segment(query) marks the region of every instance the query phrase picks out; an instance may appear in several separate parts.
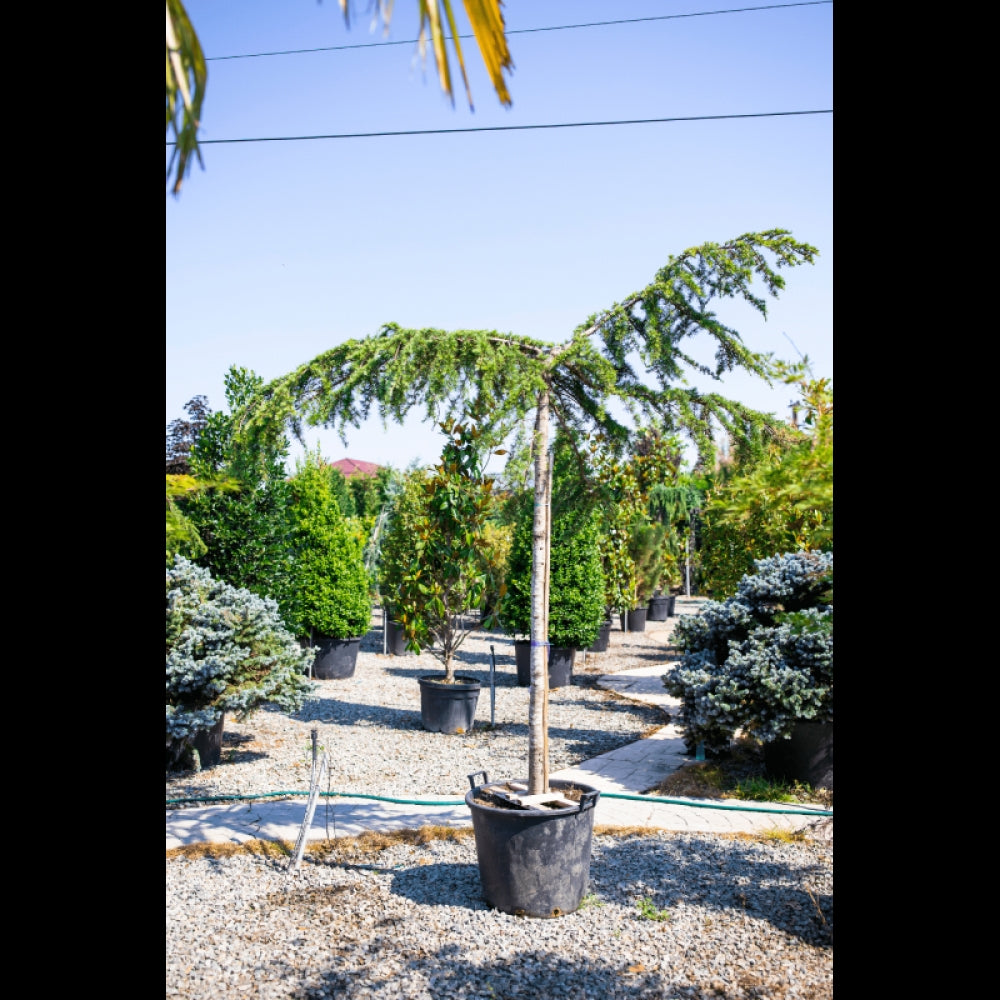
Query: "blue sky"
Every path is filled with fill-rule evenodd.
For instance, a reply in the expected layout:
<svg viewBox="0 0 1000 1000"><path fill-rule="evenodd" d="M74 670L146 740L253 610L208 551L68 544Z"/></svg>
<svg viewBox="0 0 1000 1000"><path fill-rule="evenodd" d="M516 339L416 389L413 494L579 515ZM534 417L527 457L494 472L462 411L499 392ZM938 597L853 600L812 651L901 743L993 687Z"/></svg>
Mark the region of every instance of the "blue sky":
<svg viewBox="0 0 1000 1000"><path fill-rule="evenodd" d="M833 114L786 114L777 116L470 133L207 144L176 199L166 186L166 423L181 416L191 397L204 394L213 410L225 409L224 376L232 364L271 380L346 339L371 336L387 321L410 327L499 330L560 343L580 323L647 284L669 257L700 243L778 227L819 248L818 262L784 272L787 288L769 304L766 321L745 305L721 303L717 311L753 348L793 360L807 354L816 377L833 376ZM503 6L514 67L508 79L513 105L500 106L472 38L462 41L476 110L471 111L459 80L453 106L439 88L431 54L423 68L417 53L417 0L396 0L388 37L359 3L348 29L336 0L188 0L186 7L210 62L201 139L249 139L709 116L752 116L833 109L833 3L758 6L755 11L699 0L510 0ZM310 430L307 442L333 461L346 456L399 467L436 460L441 434L416 414L402 427L372 418L341 442L333 430ZM786 418L793 390L730 375L720 383L689 381ZM339 46L339 50L245 58L220 57ZM561 26L639 19L651 20L573 28ZM468 32L459 0L460 35Z"/></svg>

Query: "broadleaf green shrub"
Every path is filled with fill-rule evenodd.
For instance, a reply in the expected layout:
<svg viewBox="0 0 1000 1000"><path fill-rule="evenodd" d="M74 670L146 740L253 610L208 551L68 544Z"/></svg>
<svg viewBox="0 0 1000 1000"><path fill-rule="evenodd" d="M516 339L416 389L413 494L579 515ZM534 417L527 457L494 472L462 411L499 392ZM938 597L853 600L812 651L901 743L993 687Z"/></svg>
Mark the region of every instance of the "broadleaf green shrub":
<svg viewBox="0 0 1000 1000"><path fill-rule="evenodd" d="M593 644L607 613L606 586L600 536L604 529L603 496L595 493L586 477L569 436L559 431L554 440L552 474L548 641L554 647L585 649ZM523 491L513 499L509 509L513 531L507 563L508 598L504 609L503 626L510 634L530 637L532 604L531 593L534 499L532 492Z"/></svg>
<svg viewBox="0 0 1000 1000"><path fill-rule="evenodd" d="M571 510L562 516L557 512L553 519L550 560L548 640L553 647L585 649L592 645L606 616L604 579L598 537L601 522L599 512L595 509L587 513ZM531 619L532 508L526 503L522 515L515 524L506 574L508 591L503 616L503 625L510 634L526 637L530 635Z"/></svg>
<svg viewBox="0 0 1000 1000"><path fill-rule="evenodd" d="M267 703L292 712L300 709L314 686L303 676L316 651L304 649L284 626L276 602L212 577L209 571L178 555L166 572L166 737L168 770L182 759L196 732L210 728L227 712L241 722Z"/></svg>
<svg viewBox="0 0 1000 1000"><path fill-rule="evenodd" d="M680 663L664 676L664 685L670 694L682 700L681 720L689 745L700 742L715 750L726 745L740 731L766 742L790 736L793 726L800 721L833 722L833 553L811 551L784 554L755 561L756 573L742 577L735 595L722 602L707 602L698 614L679 617L671 639L683 653Z"/></svg>
<svg viewBox="0 0 1000 1000"><path fill-rule="evenodd" d="M290 483L292 496L289 506L290 542L292 564L289 595L282 606L286 622L296 635L311 642L320 636L338 639L356 638L367 633L371 623L370 579L364 563L365 536L358 526L342 514L330 485L330 477L317 452L300 461Z"/></svg>

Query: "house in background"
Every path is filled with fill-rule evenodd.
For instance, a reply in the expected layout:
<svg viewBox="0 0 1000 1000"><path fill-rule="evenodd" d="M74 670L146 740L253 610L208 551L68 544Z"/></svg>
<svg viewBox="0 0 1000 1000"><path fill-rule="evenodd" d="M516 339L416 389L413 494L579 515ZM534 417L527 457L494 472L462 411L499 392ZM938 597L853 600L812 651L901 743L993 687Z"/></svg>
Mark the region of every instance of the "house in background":
<svg viewBox="0 0 1000 1000"><path fill-rule="evenodd" d="M348 479L354 476L375 477L379 471L381 467L374 463L349 458L344 458L328 464L337 469Z"/></svg>

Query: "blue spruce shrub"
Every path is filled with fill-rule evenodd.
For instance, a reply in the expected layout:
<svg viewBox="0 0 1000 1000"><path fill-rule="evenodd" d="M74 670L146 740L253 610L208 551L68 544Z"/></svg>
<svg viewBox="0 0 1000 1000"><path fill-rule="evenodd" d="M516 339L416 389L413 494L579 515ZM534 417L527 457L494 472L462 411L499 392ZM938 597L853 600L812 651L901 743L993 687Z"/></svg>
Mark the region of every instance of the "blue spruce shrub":
<svg viewBox="0 0 1000 1000"><path fill-rule="evenodd" d="M184 765L193 738L200 730L211 728L228 712L241 722L266 703L290 711L298 710L314 687L303 675L316 655L314 649L304 649L283 624L276 602L213 578L209 571L178 555L166 572L166 740L168 769Z"/></svg>
<svg viewBox="0 0 1000 1000"><path fill-rule="evenodd" d="M684 653L679 664L664 676L664 685L670 694L682 700L681 720L689 746L701 742L711 749L721 749L740 731L766 742L787 737L799 721L833 722L833 552L787 553L755 561L756 574L743 576L735 595L722 602L708 602L699 614L679 617L671 640Z"/></svg>

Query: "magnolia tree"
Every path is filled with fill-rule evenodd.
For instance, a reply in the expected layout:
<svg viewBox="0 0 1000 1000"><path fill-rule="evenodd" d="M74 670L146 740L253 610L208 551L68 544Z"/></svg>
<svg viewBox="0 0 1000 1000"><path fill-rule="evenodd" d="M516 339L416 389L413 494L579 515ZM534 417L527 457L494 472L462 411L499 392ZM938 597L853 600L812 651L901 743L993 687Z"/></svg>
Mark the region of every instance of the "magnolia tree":
<svg viewBox="0 0 1000 1000"><path fill-rule="evenodd" d="M724 243L706 243L670 257L648 285L579 325L568 339L555 343L486 330L405 329L391 322L370 338L347 340L264 387L238 416L241 436L265 442L290 430L302 441L304 425L336 428L346 444L346 429L367 418L374 404L382 420L402 422L413 408L423 404L428 418L438 420L474 411L491 415L491 427L498 431L534 413L532 445L535 501L532 562L531 678L529 712L528 777L530 795L549 791L546 715L548 693L546 660L550 526L546 513L550 494L549 455L550 422L555 419L574 439L595 430L624 445L632 428L614 416L608 403L618 398L632 415L689 436L707 462L713 456L713 432L720 423L734 440L757 432L774 418L723 397L684 386L688 368L719 379L728 371L742 369L768 379L773 367L769 357L749 350L736 330L722 323L709 306L717 299L739 299L766 316L766 294L776 296L785 284L779 270L813 262L819 252L781 229L741 235ZM699 333L715 339L715 366L700 365L682 350L682 341ZM754 294L755 281L763 285L765 295Z"/></svg>

